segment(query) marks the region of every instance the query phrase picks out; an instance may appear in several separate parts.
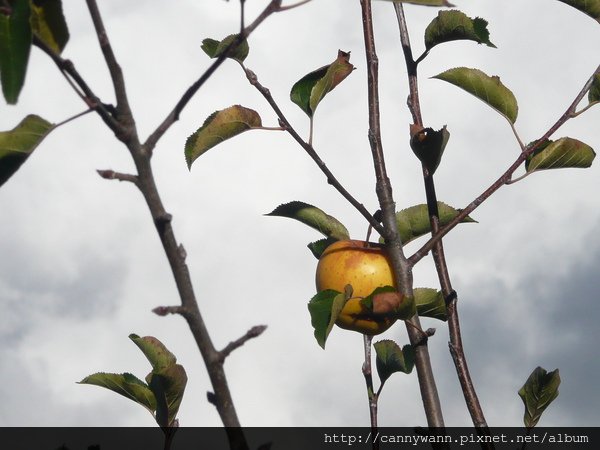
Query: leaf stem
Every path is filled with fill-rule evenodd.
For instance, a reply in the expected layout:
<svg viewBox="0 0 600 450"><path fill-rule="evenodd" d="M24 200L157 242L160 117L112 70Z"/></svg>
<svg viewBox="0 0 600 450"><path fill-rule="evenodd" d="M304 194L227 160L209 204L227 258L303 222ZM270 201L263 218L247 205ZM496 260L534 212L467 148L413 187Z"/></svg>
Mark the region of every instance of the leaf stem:
<svg viewBox="0 0 600 450"><path fill-rule="evenodd" d="M94 109L90 108L86 109L86 110L76 114L54 125L55 129L68 123L78 118L90 113L94 111Z"/></svg>

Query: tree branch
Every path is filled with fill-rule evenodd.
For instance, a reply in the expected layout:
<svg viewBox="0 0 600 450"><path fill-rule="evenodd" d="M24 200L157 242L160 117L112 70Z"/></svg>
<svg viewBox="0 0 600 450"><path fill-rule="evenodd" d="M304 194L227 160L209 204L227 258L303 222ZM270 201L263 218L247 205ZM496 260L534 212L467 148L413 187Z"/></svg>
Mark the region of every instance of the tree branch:
<svg viewBox="0 0 600 450"><path fill-rule="evenodd" d="M249 330L241 337L236 340L231 342L224 348L220 352L220 357L223 361L235 350L241 347L248 341L259 336L267 329L267 325L259 325L253 327Z"/></svg>

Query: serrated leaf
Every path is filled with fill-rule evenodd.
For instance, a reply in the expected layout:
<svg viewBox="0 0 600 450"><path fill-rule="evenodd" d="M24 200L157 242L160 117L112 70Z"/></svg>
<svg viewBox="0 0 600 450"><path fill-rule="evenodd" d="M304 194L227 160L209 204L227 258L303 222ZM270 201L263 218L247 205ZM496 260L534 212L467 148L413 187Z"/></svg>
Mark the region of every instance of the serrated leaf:
<svg viewBox="0 0 600 450"><path fill-rule="evenodd" d="M445 300L442 292L431 288L415 288L413 291L418 315L421 317L427 317L437 319L443 321L447 321L447 316Z"/></svg>
<svg viewBox="0 0 600 450"><path fill-rule="evenodd" d="M595 157L595 152L590 146L576 139L564 137L554 141L548 141L539 147L533 154L529 156L526 162L526 171L531 172L541 170L564 168L585 168L590 167Z"/></svg>
<svg viewBox="0 0 600 450"><path fill-rule="evenodd" d="M428 209L426 204L420 204L402 210L396 213L396 218L398 229L403 246L415 239L431 232ZM456 209L442 202L438 202L439 223L442 227L447 224L452 220L460 213L461 209ZM477 223L469 215L460 222L463 223ZM379 242L383 242L382 237Z"/></svg>
<svg viewBox="0 0 600 450"><path fill-rule="evenodd" d="M339 240L349 239L349 234L347 229L340 221L314 206L300 201L293 201L288 203L280 205L271 212L265 215L270 216L275 216L291 218L299 221L317 230L326 236Z"/></svg>
<svg viewBox="0 0 600 450"><path fill-rule="evenodd" d="M495 48L495 46L489 39L489 32L487 28L488 22L480 17L473 19L462 12L457 10L451 10L449 11L440 11L437 16L426 28L424 37L426 49L429 50L435 46L442 43L457 40L469 40Z"/></svg>
<svg viewBox="0 0 600 450"><path fill-rule="evenodd" d="M119 394L143 406L153 414L156 409L156 400L154 394L146 383L129 373L118 374L114 373L96 373L82 379L78 384L88 384L103 387Z"/></svg>
<svg viewBox="0 0 600 450"><path fill-rule="evenodd" d="M435 6L442 7L440 6L450 7L455 6L446 0L384 0L389 1L396 3L406 3L425 6Z"/></svg>
<svg viewBox="0 0 600 450"><path fill-rule="evenodd" d="M322 254L328 246L332 244L338 240L340 240L336 238L328 237L329 238L324 238L308 244L307 246L313 255L316 259L320 259Z"/></svg>
<svg viewBox="0 0 600 450"><path fill-rule="evenodd" d="M525 406L524 423L527 428L532 428L536 426L542 414L551 403L555 400L559 393L558 389L561 381L558 369L548 373L544 368L537 367L530 375L524 385L518 392Z"/></svg>
<svg viewBox="0 0 600 450"><path fill-rule="evenodd" d="M220 41L209 38L203 39L201 49L211 58L217 58L238 38L238 34L232 34ZM247 40L243 39L236 48L231 50L227 57L235 60L241 63L245 60L249 52L249 46Z"/></svg>
<svg viewBox="0 0 600 450"><path fill-rule="evenodd" d="M411 135L410 146L414 153L425 166L431 175L434 174L441 161L442 156L450 136L445 126L440 130L436 131L431 128L422 128L417 131L414 126L411 126Z"/></svg>
<svg viewBox="0 0 600 450"><path fill-rule="evenodd" d="M512 123L516 121L518 113L518 106L517 101L513 93L505 86L501 82L499 77L495 76L489 76L480 70L463 67L448 70L433 77L453 84L467 91L487 104L504 116Z"/></svg>
<svg viewBox="0 0 600 450"><path fill-rule="evenodd" d="M10 3L11 15L6 15L0 11L0 79L2 86L3 93L7 103L12 104L16 104L25 79L32 40L32 32L30 22L30 5L29 0L15 0Z"/></svg>
<svg viewBox="0 0 600 450"><path fill-rule="evenodd" d="M14 128L8 131L0 132L0 187L13 175L54 127L55 126L39 116L33 115L28 115Z"/></svg>
<svg viewBox="0 0 600 450"><path fill-rule="evenodd" d="M69 39L69 31L63 13L61 0L33 0L31 4L31 24L33 32L37 37L58 54L62 52Z"/></svg>
<svg viewBox="0 0 600 450"><path fill-rule="evenodd" d="M290 94L290 99L300 107L309 117L313 116L318 105L325 95L331 91L339 84L354 70L354 66L349 63L350 54L339 50L337 59L332 63L326 66L320 68L306 75L293 85Z"/></svg>
<svg viewBox="0 0 600 450"><path fill-rule="evenodd" d="M160 340L152 336L141 337L135 334L130 334L129 337L140 349L144 354L152 366L154 371L159 371L175 364L176 362L176 358L164 345Z"/></svg>
<svg viewBox="0 0 600 450"><path fill-rule="evenodd" d="M575 8L593 18L600 23L600 0L558 0Z"/></svg>
<svg viewBox="0 0 600 450"><path fill-rule="evenodd" d="M411 373L414 366L414 348L410 345L406 345L401 349L397 343L391 340L383 340L374 344L374 348L376 352L376 367L381 383L384 384L391 375L396 372L402 372L407 374Z"/></svg>
<svg viewBox="0 0 600 450"><path fill-rule="evenodd" d="M208 150L224 141L250 129L262 126L261 118L257 112L251 109L239 105L235 105L228 108L215 112L208 117L200 128L187 139L185 146L185 155L188 167L191 168L192 163L200 156Z"/></svg>
<svg viewBox="0 0 600 450"><path fill-rule="evenodd" d="M323 290L315 295L308 304L308 308L311 318L311 323L314 329L314 335L319 345L324 349L329 334L337 318L347 299L346 294L331 290Z"/></svg>
<svg viewBox="0 0 600 450"><path fill-rule="evenodd" d="M159 426L164 427L172 426L178 412L184 394L187 381L187 375L182 365L174 364L157 371L153 371L145 378L156 399L156 420Z"/></svg>
<svg viewBox="0 0 600 450"><path fill-rule="evenodd" d="M589 92L588 93L588 99L589 103L600 102L600 73L596 73L591 87Z"/></svg>

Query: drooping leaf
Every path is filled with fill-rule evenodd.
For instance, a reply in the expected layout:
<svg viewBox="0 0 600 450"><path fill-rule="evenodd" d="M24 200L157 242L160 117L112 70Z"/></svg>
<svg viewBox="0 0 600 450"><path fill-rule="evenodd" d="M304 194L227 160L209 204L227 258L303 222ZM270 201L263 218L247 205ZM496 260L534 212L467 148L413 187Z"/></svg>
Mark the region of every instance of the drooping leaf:
<svg viewBox="0 0 600 450"><path fill-rule="evenodd" d="M12 104L16 104L25 79L32 40L32 32L30 22L30 4L29 0L15 0L10 3L11 15L6 15L0 10L0 79L2 86L3 93L7 103Z"/></svg>
<svg viewBox="0 0 600 450"><path fill-rule="evenodd" d="M28 115L14 128L8 131L0 132L0 187L4 184L19 168L31 154L39 144L52 129L54 125L40 117L35 115Z"/></svg>
<svg viewBox="0 0 600 450"><path fill-rule="evenodd" d="M201 49L211 58L217 58L238 38L238 34L232 34L220 41L209 38L203 39ZM249 46L247 40L243 39L236 48L229 53L227 57L235 60L241 63L245 60L249 52Z"/></svg>
<svg viewBox="0 0 600 450"><path fill-rule="evenodd" d="M130 334L129 337L140 349L144 354L152 366L154 371L159 371L175 364L176 362L176 358L157 338L150 336L141 337L135 334Z"/></svg>
<svg viewBox="0 0 600 450"><path fill-rule="evenodd" d="M600 102L600 73L596 73L594 77L594 79L592 85L588 94L588 99L589 103Z"/></svg>
<svg viewBox="0 0 600 450"><path fill-rule="evenodd" d="M453 84L463 89L483 101L508 119L512 124L516 121L518 113L518 106L517 101L513 93L505 86L501 82L499 77L495 76L489 76L480 70L463 67L448 70L433 77Z"/></svg>
<svg viewBox="0 0 600 450"><path fill-rule="evenodd" d="M441 161L442 156L450 136L445 126L440 130L436 131L431 128L422 128L418 130L413 126L411 126L411 136L410 145L414 153L425 166L431 175L434 174Z"/></svg>
<svg viewBox="0 0 600 450"><path fill-rule="evenodd" d="M114 373L96 373L82 379L78 384L85 384L94 385L106 388L140 404L152 413L156 410L156 400L154 394L146 383L129 373L118 374Z"/></svg>
<svg viewBox="0 0 600 450"><path fill-rule="evenodd" d="M590 167L595 157L595 152L590 146L578 140L566 136L555 141L548 141L541 145L530 155L526 161L526 171L531 172L539 170L566 168L585 168Z"/></svg>
<svg viewBox="0 0 600 450"><path fill-rule="evenodd" d="M384 0L389 1L396 3L406 3L425 6L435 6L442 7L440 6L450 7L455 6L446 0Z"/></svg>
<svg viewBox="0 0 600 450"><path fill-rule="evenodd" d="M191 168L191 164L206 151L224 141L252 128L258 127L262 127L262 121L258 113L251 109L239 105L235 105L228 108L215 112L208 117L200 128L187 139L185 146L185 155L188 167Z"/></svg>
<svg viewBox="0 0 600 450"><path fill-rule="evenodd" d="M288 203L280 205L271 212L265 215L270 216L275 216L291 218L299 221L317 230L326 236L339 240L349 239L349 234L347 229L340 221L314 206L300 201L293 201Z"/></svg>
<svg viewBox="0 0 600 450"><path fill-rule="evenodd" d="M396 319L405 320L409 319L415 315L417 311L414 298L404 297L392 286L382 286L374 289L372 293L360 300L360 303L368 309L375 316L383 316L392 317Z"/></svg>
<svg viewBox="0 0 600 450"><path fill-rule="evenodd" d="M445 301L442 292L431 288L416 288L413 290L417 311L420 317L429 317L443 321L447 321L447 317Z"/></svg>
<svg viewBox="0 0 600 450"><path fill-rule="evenodd" d="M428 209L426 204L420 204L402 210L396 213L396 217L398 229L403 245L404 245L419 237L431 232ZM442 227L447 224L459 214L460 210L452 207L442 202L438 202L439 223ZM469 215L460 222L463 223L477 223ZM379 242L383 242L382 238Z"/></svg>
<svg viewBox="0 0 600 450"><path fill-rule="evenodd" d="M319 345L324 349L329 334L335 322L347 299L347 294L332 290L323 290L315 295L308 304L308 308L311 318L311 323L314 329L314 335Z"/></svg>
<svg viewBox="0 0 600 450"><path fill-rule="evenodd" d="M395 342L391 340L384 340L378 342L373 345L376 352L376 366L379 377L382 384L386 382L391 375L396 372L402 372L407 374L411 373L414 366L415 355L412 345L406 345L402 348Z"/></svg>
<svg viewBox="0 0 600 450"><path fill-rule="evenodd" d="M340 239L329 237L328 238L324 238L308 244L307 246L313 255L316 259L320 259L322 254L328 246Z"/></svg>
<svg viewBox="0 0 600 450"><path fill-rule="evenodd" d="M156 399L156 420L160 427L172 426L177 414L182 401L187 381L187 375L185 369L180 364L173 364L158 371L153 371L145 378Z"/></svg>
<svg viewBox="0 0 600 450"><path fill-rule="evenodd" d="M530 375L524 385L518 392L525 406L524 423L527 428L532 428L536 426L542 414L551 403L555 400L559 393L558 389L561 381L558 368L550 373L538 366Z"/></svg>
<svg viewBox="0 0 600 450"><path fill-rule="evenodd" d="M600 0L558 0L575 8L593 18L600 23Z"/></svg>
<svg viewBox="0 0 600 450"><path fill-rule="evenodd" d="M320 68L306 75L293 85L290 94L291 100L299 106L309 117L313 116L318 105L325 95L331 91L339 84L354 70L354 66L349 62L350 54L339 50L337 59L332 63L326 66Z"/></svg>
<svg viewBox="0 0 600 450"><path fill-rule="evenodd" d="M57 53L61 53L69 39L69 31L63 14L62 5L62 0L33 0L31 4L32 9L31 24L34 34L49 47Z"/></svg>
<svg viewBox="0 0 600 450"><path fill-rule="evenodd" d="M489 39L489 32L487 28L488 22L480 17L472 19L462 12L457 10L439 11L438 16L429 24L425 31L425 44L427 51L435 46L442 43L457 40L469 40L495 48L495 46Z"/></svg>

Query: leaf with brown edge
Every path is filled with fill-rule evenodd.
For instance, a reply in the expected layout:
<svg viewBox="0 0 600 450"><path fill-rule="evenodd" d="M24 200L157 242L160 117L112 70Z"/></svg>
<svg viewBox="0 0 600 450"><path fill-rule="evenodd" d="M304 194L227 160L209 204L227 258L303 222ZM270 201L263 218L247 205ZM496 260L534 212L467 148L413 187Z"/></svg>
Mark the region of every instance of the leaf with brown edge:
<svg viewBox="0 0 600 450"><path fill-rule="evenodd" d="M192 163L200 156L208 150L224 141L250 129L262 126L262 121L260 115L254 110L239 105L235 105L228 108L215 112L208 117L200 128L187 139L185 146L185 155L188 168L191 168Z"/></svg>
<svg viewBox="0 0 600 450"><path fill-rule="evenodd" d="M462 12L457 10L451 10L447 11L439 11L437 15L428 26L425 31L425 44L427 51L435 46L442 43L457 40L469 40L495 48L495 46L489 39L489 32L487 28L488 22L480 17L473 19Z"/></svg>
<svg viewBox="0 0 600 450"><path fill-rule="evenodd" d="M450 136L445 125L442 129L437 131L430 128L423 128L415 125L411 125L411 135L410 146L414 153L428 170L430 175L434 174L441 161L442 156Z"/></svg>
<svg viewBox="0 0 600 450"><path fill-rule="evenodd" d="M337 59L333 63L322 67L306 75L293 85L290 94L290 99L300 107L309 117L313 117L316 109L321 100L338 85L354 70L354 66L349 62L350 54L339 50Z"/></svg>
<svg viewBox="0 0 600 450"><path fill-rule="evenodd" d="M394 287L390 286L378 287L368 296L361 300L361 304L367 308L372 313L373 317L392 317L396 319L407 320L414 316L416 312L416 307L414 298L406 297L402 296Z"/></svg>
<svg viewBox="0 0 600 450"><path fill-rule="evenodd" d="M527 159L525 165L527 172L551 169L566 168L587 168L591 166L596 155L593 149L586 144L576 139L567 137L563 137L555 141L548 140L539 146Z"/></svg>

